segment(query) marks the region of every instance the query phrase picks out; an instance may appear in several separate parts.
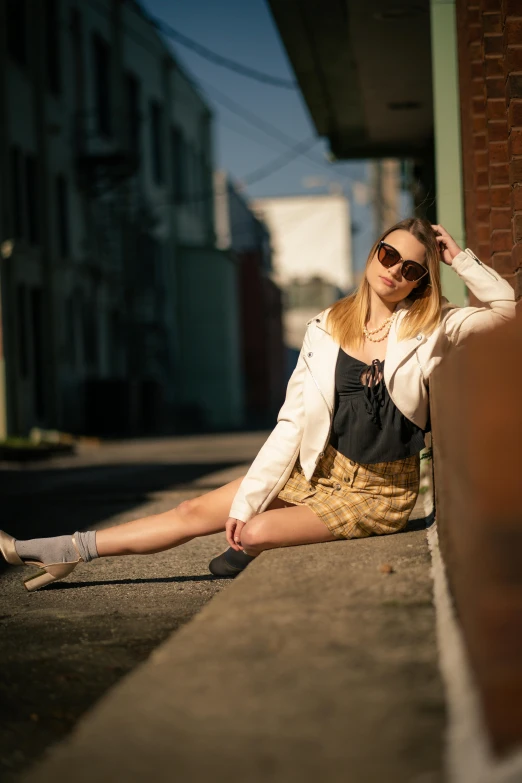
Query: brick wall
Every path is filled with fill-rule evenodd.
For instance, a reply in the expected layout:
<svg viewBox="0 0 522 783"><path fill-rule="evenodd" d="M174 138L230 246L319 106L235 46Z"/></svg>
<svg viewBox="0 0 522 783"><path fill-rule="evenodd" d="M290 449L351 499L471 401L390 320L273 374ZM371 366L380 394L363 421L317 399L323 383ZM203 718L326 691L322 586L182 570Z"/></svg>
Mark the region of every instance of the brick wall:
<svg viewBox="0 0 522 783"><path fill-rule="evenodd" d="M448 357L435 372L430 382L437 516L440 543L453 597L482 704L484 719L492 749L502 756L522 745L522 524L521 501L522 451L522 407L520 403L520 387L522 383L522 313L520 309L516 320L488 333L471 336L463 347ZM510 368L509 372L486 372L485 368Z"/></svg>
<svg viewBox="0 0 522 783"><path fill-rule="evenodd" d="M522 0L457 0L457 8L465 214L467 242L485 262L490 264L514 286L518 298L522 297Z"/></svg>

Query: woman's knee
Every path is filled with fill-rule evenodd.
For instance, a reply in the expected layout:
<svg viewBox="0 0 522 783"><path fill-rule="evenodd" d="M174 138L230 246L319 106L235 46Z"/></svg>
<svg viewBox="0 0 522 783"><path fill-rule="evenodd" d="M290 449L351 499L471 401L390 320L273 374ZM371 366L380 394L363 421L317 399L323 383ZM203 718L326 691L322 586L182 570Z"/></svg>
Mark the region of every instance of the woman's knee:
<svg viewBox="0 0 522 783"><path fill-rule="evenodd" d="M201 518L203 504L200 498L198 497L185 500L178 505L175 510L176 512L182 519L188 523L196 521Z"/></svg>
<svg viewBox="0 0 522 783"><path fill-rule="evenodd" d="M241 533L241 544L246 550L259 551L266 547L267 543L266 528L262 520L252 519L246 524Z"/></svg>

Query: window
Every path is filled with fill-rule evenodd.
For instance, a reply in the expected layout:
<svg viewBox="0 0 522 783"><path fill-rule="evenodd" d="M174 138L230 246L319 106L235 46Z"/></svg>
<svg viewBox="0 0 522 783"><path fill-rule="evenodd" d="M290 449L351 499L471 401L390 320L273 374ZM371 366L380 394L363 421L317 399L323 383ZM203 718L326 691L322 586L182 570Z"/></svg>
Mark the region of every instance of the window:
<svg viewBox="0 0 522 783"><path fill-rule="evenodd" d="M27 0L7 0L6 15L6 35L9 54L12 60L23 67L27 64Z"/></svg>
<svg viewBox="0 0 522 783"><path fill-rule="evenodd" d="M56 213L57 221L57 232L59 240L59 251L62 258L68 257L70 253L69 211L68 194L67 181L63 175L56 176L55 187Z"/></svg>
<svg viewBox="0 0 522 783"><path fill-rule="evenodd" d="M27 238L30 243L34 245L38 244L40 236L39 225L39 214L38 210L39 198L38 168L36 159L33 155L26 156L26 165L25 169L26 179L26 194L27 216Z"/></svg>
<svg viewBox="0 0 522 783"><path fill-rule="evenodd" d="M187 161L184 149L184 139L180 128L174 127L171 131L172 161L172 190L175 203L182 203L186 197L187 189Z"/></svg>
<svg viewBox="0 0 522 783"><path fill-rule="evenodd" d="M46 59L47 79L48 89L55 95L59 95L61 88L60 57L60 24L58 4L59 0L45 0L44 7Z"/></svg>
<svg viewBox="0 0 522 783"><path fill-rule="evenodd" d="M162 109L160 105L157 101L151 101L149 110L150 128L151 154L152 174L154 182L158 185L163 184L163 174L162 137Z"/></svg>
<svg viewBox="0 0 522 783"><path fill-rule="evenodd" d="M108 44L98 35L94 33L93 38L93 67L94 89L94 98L97 123L97 131L99 135L110 137L112 133L111 110L111 93L110 52Z"/></svg>
<svg viewBox="0 0 522 783"><path fill-rule="evenodd" d="M44 357L44 336L43 299L41 288L33 288L31 291L30 306L31 310L31 335L33 350L33 388L35 412L38 419L42 419L45 414L45 401L44 368L45 364Z"/></svg>
<svg viewBox="0 0 522 783"><path fill-rule="evenodd" d="M132 154L138 156L140 152L140 125L141 121L140 110L140 84L138 79L133 73L126 73L126 80L127 106L127 117L128 139L129 149Z"/></svg>
<svg viewBox="0 0 522 783"><path fill-rule="evenodd" d="M12 147L10 152L11 164L11 185L13 212L13 234L15 239L21 239L24 235L23 217L24 207L21 164L22 160L20 150L16 147Z"/></svg>
<svg viewBox="0 0 522 783"><path fill-rule="evenodd" d="M16 297L18 333L18 355L19 371L22 378L26 379L28 376L28 354L27 337L28 339L27 324L28 310L27 305L26 286L20 283L17 287Z"/></svg>

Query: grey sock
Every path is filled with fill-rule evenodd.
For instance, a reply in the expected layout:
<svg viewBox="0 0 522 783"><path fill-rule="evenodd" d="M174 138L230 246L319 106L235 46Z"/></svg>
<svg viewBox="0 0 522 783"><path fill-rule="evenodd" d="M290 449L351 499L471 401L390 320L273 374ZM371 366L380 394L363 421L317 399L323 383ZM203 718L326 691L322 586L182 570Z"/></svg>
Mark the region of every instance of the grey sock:
<svg viewBox="0 0 522 783"><path fill-rule="evenodd" d="M81 532L77 531L74 535L81 556L84 561L88 562L99 557L96 545L96 531L89 531Z"/></svg>
<svg viewBox="0 0 522 783"><path fill-rule="evenodd" d="M78 559L78 553L73 543L70 535L15 541L15 549L20 558L24 560L33 560L48 563L73 562ZM75 537L81 557L86 562L98 557L95 540L96 532L91 530L86 532L76 532Z"/></svg>

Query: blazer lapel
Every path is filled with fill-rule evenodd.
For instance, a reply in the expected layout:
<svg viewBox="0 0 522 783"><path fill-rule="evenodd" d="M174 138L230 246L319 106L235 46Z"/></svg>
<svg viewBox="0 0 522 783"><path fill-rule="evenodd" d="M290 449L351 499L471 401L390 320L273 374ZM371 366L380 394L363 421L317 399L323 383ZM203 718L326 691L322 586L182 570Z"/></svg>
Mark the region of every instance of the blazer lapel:
<svg viewBox="0 0 522 783"><path fill-rule="evenodd" d="M421 335L405 340L398 341L398 329L402 320L403 314L401 313L394 322L392 328L389 333L384 370L384 376L387 387L396 371L401 364L414 352L421 342L423 336ZM404 312L404 307L401 311Z"/></svg>

